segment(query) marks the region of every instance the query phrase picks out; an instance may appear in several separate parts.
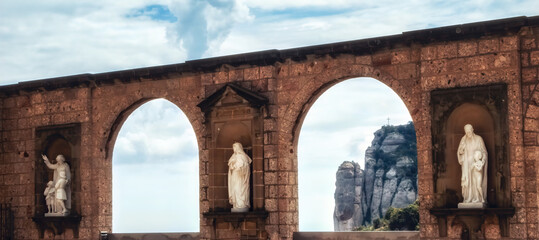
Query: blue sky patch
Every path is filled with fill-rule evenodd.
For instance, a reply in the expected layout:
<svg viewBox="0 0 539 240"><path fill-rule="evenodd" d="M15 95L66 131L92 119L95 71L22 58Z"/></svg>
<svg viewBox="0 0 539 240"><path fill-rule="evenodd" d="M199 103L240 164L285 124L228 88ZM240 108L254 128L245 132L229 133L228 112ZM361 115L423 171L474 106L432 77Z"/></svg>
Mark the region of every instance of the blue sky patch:
<svg viewBox="0 0 539 240"><path fill-rule="evenodd" d="M336 9L318 8L315 7L311 8L292 8L280 10L275 10L269 11L257 9L250 9L254 14L259 17L268 16L278 16L285 17L291 19L297 19L313 17L320 17L336 15L347 13L353 11L353 9Z"/></svg>
<svg viewBox="0 0 539 240"><path fill-rule="evenodd" d="M176 22L178 19L169 9L167 6L163 5L149 5L143 8L137 9L136 9L131 13L126 16L132 18L133 18L145 16L150 18L153 20L157 21Z"/></svg>

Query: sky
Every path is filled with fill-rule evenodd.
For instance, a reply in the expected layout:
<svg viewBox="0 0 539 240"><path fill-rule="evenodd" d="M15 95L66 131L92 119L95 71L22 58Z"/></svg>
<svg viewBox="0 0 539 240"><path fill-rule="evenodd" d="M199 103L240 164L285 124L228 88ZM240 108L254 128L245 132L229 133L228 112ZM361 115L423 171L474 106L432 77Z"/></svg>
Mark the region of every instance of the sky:
<svg viewBox="0 0 539 240"><path fill-rule="evenodd" d="M444 0L425 1L421 0L406 1L386 0L371 1L353 0L300 0L292 1L258 0L205 1L199 0L80 0L76 1L62 0L1 0L0 5L0 86L25 81L85 73L96 73L184 62L188 60L272 49L284 49L397 34L407 31L510 17L539 15L539 0L505 1L474 0L468 1ZM197 214L192 215L197 201L197 153L194 134L180 109L163 100L155 100L140 107L128 119L122 128L114 150L113 163L113 231L198 231L198 222L181 220L198 218ZM331 88L317 100L307 115L299 139L300 230L332 230L332 223L327 221L309 222L319 216L309 217L306 213L320 209L319 205L309 209L317 197L332 212L333 204L328 196L316 196L317 192L333 195L334 186L328 186L318 192L303 183L312 174L316 175L329 162L317 156L336 162L328 169L333 175L341 161L355 159L361 163L365 148L372 139L372 131L386 123L388 116L392 124L405 123L406 110L392 110L391 114L377 111L391 109L401 103L388 88L376 81L365 79L354 79L339 84ZM171 209L165 214L157 214L162 220L149 230L140 227L147 224L151 214L160 212L164 206L189 206L185 208ZM352 94L346 99L353 104L327 110L324 106L334 106L346 96ZM313 138L333 139L331 147L315 142ZM361 89L372 89L369 93L372 98L356 97ZM386 100L374 100L374 96L387 96L388 108L377 107ZM171 189L166 190L170 182L188 182L193 184L172 184ZM163 199L175 199L170 202L159 202ZM140 223L129 226L128 220ZM344 110L357 110L349 114ZM133 199L149 200L139 202ZM330 110L338 111L328 114Z"/></svg>

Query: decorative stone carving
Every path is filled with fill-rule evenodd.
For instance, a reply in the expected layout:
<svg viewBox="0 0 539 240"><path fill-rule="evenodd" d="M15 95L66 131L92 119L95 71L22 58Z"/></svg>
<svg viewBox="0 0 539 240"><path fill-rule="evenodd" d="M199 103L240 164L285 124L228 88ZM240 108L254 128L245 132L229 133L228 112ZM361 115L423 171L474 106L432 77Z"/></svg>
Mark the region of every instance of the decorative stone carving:
<svg viewBox="0 0 539 240"><path fill-rule="evenodd" d="M461 183L462 188L463 202L458 204L458 208L482 208L486 207L487 175L487 153L485 145L481 136L475 134L471 124L467 124L464 126L465 134L461 140L457 151L458 161L462 168Z"/></svg>
<svg viewBox="0 0 539 240"><path fill-rule="evenodd" d="M53 181L49 181L49 182L45 191L46 199L49 212L45 214L46 217L53 216L65 216L69 215L70 210L71 206L71 191L69 184L71 180L71 174L69 165L65 161L64 155L58 155L56 158L57 163L51 164L47 156L42 155L44 162L48 168L54 170L54 174Z"/></svg>
<svg viewBox="0 0 539 240"><path fill-rule="evenodd" d="M250 157L243 151L243 147L240 142L233 143L233 149L234 153L230 158L228 162L229 171L228 172L228 189L229 203L234 207L230 210L233 212L248 212L250 205L249 197L250 191L249 192L250 170L250 165L252 161Z"/></svg>

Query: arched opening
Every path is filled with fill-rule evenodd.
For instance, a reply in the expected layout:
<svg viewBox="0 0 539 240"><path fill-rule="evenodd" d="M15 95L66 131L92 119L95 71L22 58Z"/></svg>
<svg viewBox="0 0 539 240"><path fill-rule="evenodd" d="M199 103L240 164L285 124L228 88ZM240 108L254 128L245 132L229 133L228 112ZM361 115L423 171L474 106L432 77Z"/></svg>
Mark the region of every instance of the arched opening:
<svg viewBox="0 0 539 240"><path fill-rule="evenodd" d="M309 110L303 121L298 141L298 169L299 231L334 231L336 227L334 220L334 212L340 211L338 218L342 219L345 225L349 224L352 229L356 227L348 219L357 219L360 214L362 222L371 223L373 215L366 212L373 212L374 208L378 209L379 215L383 215L388 207L402 207L382 199L384 193L392 198L417 198L417 149L415 145L415 132L410 114L400 97L390 88L378 80L371 78L355 78L337 84L328 89L322 89L320 95ZM374 157L367 161L367 165L371 164L371 173L365 170L365 164L366 152L369 147L374 151L370 144L374 144L375 131L379 136L381 127L386 127L384 138L393 133L387 129L388 125L394 126L401 125L411 127L413 134L413 150L415 154L415 159L397 160L396 164L401 164L401 167L389 166L382 172L375 171L384 168L379 166L383 161ZM385 193L383 185L384 181L380 182L378 188L382 189L378 195L374 194L375 182L370 182L371 186L367 186L364 179L360 184L358 180L370 174L371 180L379 179L384 180L390 175L399 175L403 164L414 171L412 179L399 178L388 184L392 184L394 192ZM336 178L340 175L350 191L341 189L336 192ZM335 208L336 199L351 202ZM374 198L379 198L377 207L370 207ZM404 191L399 197L394 191ZM368 205L357 205L358 202L368 203ZM344 161L356 162L347 165ZM345 165L341 172L340 165ZM357 170L358 165L363 171ZM377 179L377 173L382 174Z"/></svg>
<svg viewBox="0 0 539 240"><path fill-rule="evenodd" d="M163 99L157 99L144 104L131 113L122 126L117 136L112 157L113 161L113 203L112 231L116 233L159 232L199 232L199 182L198 151L196 138L193 128L184 113L175 104Z"/></svg>

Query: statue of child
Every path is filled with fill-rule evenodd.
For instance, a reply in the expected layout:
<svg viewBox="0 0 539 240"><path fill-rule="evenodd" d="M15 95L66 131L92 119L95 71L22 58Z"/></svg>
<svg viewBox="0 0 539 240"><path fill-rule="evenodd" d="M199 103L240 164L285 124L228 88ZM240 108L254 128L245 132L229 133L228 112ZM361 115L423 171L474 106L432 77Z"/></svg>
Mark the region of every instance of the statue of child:
<svg viewBox="0 0 539 240"><path fill-rule="evenodd" d="M56 204L55 193L56 189L53 186L53 181L49 181L47 184L47 187L44 192L45 197L48 210L49 213L53 213L56 212Z"/></svg>
<svg viewBox="0 0 539 240"><path fill-rule="evenodd" d="M483 192L481 186L482 186L483 176L483 168L485 163L483 157L483 155L481 151L475 151L473 157L474 157L473 170L472 169L473 187L477 188L472 192L476 193L476 194L472 200L472 202L484 202Z"/></svg>

